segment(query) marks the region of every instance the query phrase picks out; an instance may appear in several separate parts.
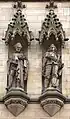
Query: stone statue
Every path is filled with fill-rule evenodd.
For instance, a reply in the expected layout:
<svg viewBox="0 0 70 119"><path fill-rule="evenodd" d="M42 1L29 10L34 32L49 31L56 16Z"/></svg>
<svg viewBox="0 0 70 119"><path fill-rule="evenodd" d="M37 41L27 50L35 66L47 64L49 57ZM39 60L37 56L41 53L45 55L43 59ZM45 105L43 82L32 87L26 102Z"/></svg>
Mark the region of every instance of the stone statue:
<svg viewBox="0 0 70 119"><path fill-rule="evenodd" d="M62 65L61 59L62 58L58 55L57 50L54 44L52 44L49 48L45 55L43 59L43 70L42 74L44 78L44 87L45 89L49 87L51 87L58 88L59 86L59 81L62 73L62 69L64 65L63 63Z"/></svg>
<svg viewBox="0 0 70 119"><path fill-rule="evenodd" d="M7 88L6 89L8 90L12 88L13 87L14 88L18 87L24 89L24 80L27 80L28 72L28 62L27 58L22 54L24 53L21 53L22 45L19 43L17 43L14 47L16 51L15 50L15 54L14 52L11 58L9 58L9 59L7 63L8 63L8 67L7 82Z"/></svg>

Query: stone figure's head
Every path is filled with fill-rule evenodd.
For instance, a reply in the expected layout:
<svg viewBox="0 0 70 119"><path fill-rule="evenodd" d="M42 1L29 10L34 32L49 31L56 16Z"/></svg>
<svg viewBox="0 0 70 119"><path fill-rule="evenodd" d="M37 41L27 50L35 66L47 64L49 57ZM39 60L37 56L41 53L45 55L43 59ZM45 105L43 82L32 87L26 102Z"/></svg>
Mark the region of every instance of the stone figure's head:
<svg viewBox="0 0 70 119"><path fill-rule="evenodd" d="M48 50L50 53L50 51L55 52L57 52L57 49L55 45L53 44L52 43Z"/></svg>
<svg viewBox="0 0 70 119"><path fill-rule="evenodd" d="M17 43L14 47L16 51L16 52L20 52L22 48L22 47L21 43Z"/></svg>

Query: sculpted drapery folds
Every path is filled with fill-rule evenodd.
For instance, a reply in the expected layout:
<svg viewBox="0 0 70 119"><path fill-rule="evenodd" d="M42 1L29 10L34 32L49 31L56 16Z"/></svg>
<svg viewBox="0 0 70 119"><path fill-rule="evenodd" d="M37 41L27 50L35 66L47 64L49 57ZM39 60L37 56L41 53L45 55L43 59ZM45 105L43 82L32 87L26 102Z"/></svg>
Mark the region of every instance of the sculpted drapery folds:
<svg viewBox="0 0 70 119"><path fill-rule="evenodd" d="M62 72L62 69L64 64L62 64L61 59L62 58L58 55L57 50L54 44L52 44L49 48L48 50L45 54L44 58L43 59L43 71L44 83L44 87L45 89L49 87L59 88L57 87L59 87L59 83Z"/></svg>
<svg viewBox="0 0 70 119"><path fill-rule="evenodd" d="M15 54L14 52L11 58L9 58L9 59L7 63L8 63L8 67L7 82L7 90L12 89L10 88L14 87L12 88L17 87L24 89L24 80L27 80L28 72L28 62L27 58L22 54L24 53L21 53L22 45L19 43L18 43L14 46L15 48Z"/></svg>

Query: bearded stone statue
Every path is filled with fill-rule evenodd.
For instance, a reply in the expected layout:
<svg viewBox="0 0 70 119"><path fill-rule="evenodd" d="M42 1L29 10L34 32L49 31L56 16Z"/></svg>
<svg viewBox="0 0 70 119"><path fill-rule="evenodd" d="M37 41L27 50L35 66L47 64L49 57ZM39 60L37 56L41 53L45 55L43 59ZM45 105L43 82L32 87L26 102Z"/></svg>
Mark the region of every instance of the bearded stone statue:
<svg viewBox="0 0 70 119"><path fill-rule="evenodd" d="M10 57L7 63L8 64L8 68L7 81L7 88L5 89L10 90L12 88L22 88L24 91L24 81L27 80L28 74L28 61L26 57L25 57L23 53L21 53L22 46L21 43L18 43L14 46L15 50L15 54L14 52L11 58Z"/></svg>

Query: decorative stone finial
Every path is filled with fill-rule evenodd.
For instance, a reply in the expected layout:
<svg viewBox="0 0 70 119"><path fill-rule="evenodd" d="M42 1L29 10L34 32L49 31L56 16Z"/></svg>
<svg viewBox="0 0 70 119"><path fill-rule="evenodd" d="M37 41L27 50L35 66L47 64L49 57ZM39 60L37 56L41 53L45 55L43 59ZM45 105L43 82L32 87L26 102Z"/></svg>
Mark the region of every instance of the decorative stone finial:
<svg viewBox="0 0 70 119"><path fill-rule="evenodd" d="M49 5L46 5L46 8L51 8L49 9L53 8L53 9L57 8L57 5L54 5L54 1L52 0L50 0Z"/></svg>
<svg viewBox="0 0 70 119"><path fill-rule="evenodd" d="M21 9L26 8L26 6L22 4L23 3L19 0L18 0L14 6L14 8L19 9L17 8Z"/></svg>

